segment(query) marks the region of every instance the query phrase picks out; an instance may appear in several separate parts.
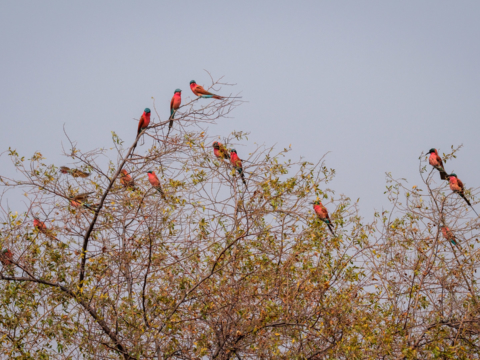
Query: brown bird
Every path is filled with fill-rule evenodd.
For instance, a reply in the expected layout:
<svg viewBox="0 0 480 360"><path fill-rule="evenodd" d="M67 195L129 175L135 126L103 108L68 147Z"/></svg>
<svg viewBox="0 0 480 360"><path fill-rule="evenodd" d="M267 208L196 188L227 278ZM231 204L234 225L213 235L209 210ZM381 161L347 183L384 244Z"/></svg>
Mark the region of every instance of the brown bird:
<svg viewBox="0 0 480 360"><path fill-rule="evenodd" d="M127 170L123 169L121 170L120 179L120 183L126 188L130 188L135 189L135 183L132 177L128 174Z"/></svg>
<svg viewBox="0 0 480 360"><path fill-rule="evenodd" d="M85 178L89 176L90 174L77 169L70 169L69 167L63 166L61 167L60 168L60 172L64 174L69 174L74 177L76 178L77 177Z"/></svg>

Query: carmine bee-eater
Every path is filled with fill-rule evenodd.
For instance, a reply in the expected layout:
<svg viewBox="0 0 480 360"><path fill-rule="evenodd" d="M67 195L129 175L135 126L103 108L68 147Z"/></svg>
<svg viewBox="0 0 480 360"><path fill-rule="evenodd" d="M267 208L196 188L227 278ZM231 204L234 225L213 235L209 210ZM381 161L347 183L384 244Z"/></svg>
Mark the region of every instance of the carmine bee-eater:
<svg viewBox="0 0 480 360"><path fill-rule="evenodd" d="M241 159L238 157L237 152L235 149L231 149L230 152L230 161L233 167L237 170L240 175L243 182L246 187L247 187L246 180L245 180L243 168Z"/></svg>
<svg viewBox="0 0 480 360"><path fill-rule="evenodd" d="M3 249L0 253L0 261L4 266L8 266L12 264L13 254L13 252L9 249Z"/></svg>
<svg viewBox="0 0 480 360"><path fill-rule="evenodd" d="M464 186L460 179L458 179L456 174L452 173L453 174L448 175L450 189L454 192L456 193L464 199L468 205L472 208L474 212L478 215L473 207L469 201L465 196L464 191Z"/></svg>
<svg viewBox="0 0 480 360"><path fill-rule="evenodd" d="M149 108L145 108L143 113L140 118L138 126L137 134L137 138L141 133L141 132L147 128L150 122L150 118L151 112ZM134 153L134 151L137 145L137 143L134 144L130 157L132 157Z"/></svg>
<svg viewBox="0 0 480 360"><path fill-rule="evenodd" d="M150 120L151 112L149 108L145 108L143 113L139 121L137 133L137 136L145 129L147 128L150 122Z"/></svg>
<svg viewBox="0 0 480 360"><path fill-rule="evenodd" d="M223 99L224 97L214 94L211 93L207 91L201 86L197 84L195 80L192 80L190 83L190 87L193 93L197 96L204 98L208 98Z"/></svg>
<svg viewBox="0 0 480 360"><path fill-rule="evenodd" d="M45 223L41 221L36 217L34 217L34 221L33 222L35 229L41 233L52 239L57 240L55 236L52 234L51 230L46 227Z"/></svg>
<svg viewBox="0 0 480 360"><path fill-rule="evenodd" d="M230 156L227 149L226 149L224 145L217 141L213 142L214 154L217 158L224 159L230 159Z"/></svg>
<svg viewBox="0 0 480 360"><path fill-rule="evenodd" d="M90 192L88 193L84 193L74 196L70 196L69 198L71 206L76 208L81 207L83 207L90 210L95 210L96 205L89 204L87 201L88 200L88 196L94 192Z"/></svg>
<svg viewBox="0 0 480 360"><path fill-rule="evenodd" d="M430 149L428 153L430 154L429 159L429 163L436 169L440 172L441 181L442 180L446 180L447 178L447 173L445 172L443 162L436 149L432 148L433 149Z"/></svg>
<svg viewBox="0 0 480 360"><path fill-rule="evenodd" d="M333 235L335 236L329 215L327 210L323 204L319 200L315 200L317 201L313 202L313 207L316 214L319 219L327 224L328 227L332 234Z"/></svg>
<svg viewBox="0 0 480 360"><path fill-rule="evenodd" d="M173 121L176 111L180 108L181 102L181 89L176 89L170 103L170 117L169 130L171 129L173 125Z"/></svg>
<svg viewBox="0 0 480 360"><path fill-rule="evenodd" d="M455 237L449 228L445 226L441 226L441 229L443 236L445 239L450 241L453 245L457 245Z"/></svg>
<svg viewBox="0 0 480 360"><path fill-rule="evenodd" d="M130 188L135 189L135 184L133 179L128 173L126 169L122 169L120 175L120 183L126 188Z"/></svg>
<svg viewBox="0 0 480 360"><path fill-rule="evenodd" d="M59 170L60 170L61 173L65 174L69 174L74 177L78 177L85 178L89 176L90 174L77 169L70 169L70 168L65 166L61 166Z"/></svg>
<svg viewBox="0 0 480 360"><path fill-rule="evenodd" d="M165 199L165 195L161 187L160 181L154 171L149 171L147 172L149 181L154 189L155 189L159 192L163 199Z"/></svg>

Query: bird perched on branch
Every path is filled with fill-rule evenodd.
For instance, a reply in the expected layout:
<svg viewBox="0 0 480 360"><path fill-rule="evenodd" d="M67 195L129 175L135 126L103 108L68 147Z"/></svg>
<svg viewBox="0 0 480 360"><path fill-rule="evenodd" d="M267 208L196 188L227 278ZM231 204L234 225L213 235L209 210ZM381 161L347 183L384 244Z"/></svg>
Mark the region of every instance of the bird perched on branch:
<svg viewBox="0 0 480 360"><path fill-rule="evenodd" d="M207 91L201 86L197 84L195 80L192 80L190 83L190 87L193 93L197 96L204 98L208 98L223 99L224 97L211 93Z"/></svg>
<svg viewBox="0 0 480 360"><path fill-rule="evenodd" d="M173 125L173 121L176 111L180 108L181 102L181 89L176 89L170 103L170 115L169 132Z"/></svg>
<svg viewBox="0 0 480 360"><path fill-rule="evenodd" d="M0 261L4 266L8 266L12 264L13 255L14 255L12 251L9 249L3 249L0 253Z"/></svg>
<svg viewBox="0 0 480 360"><path fill-rule="evenodd" d="M87 209L92 210L97 210L95 209L97 205L93 205L87 202L88 198L89 195L93 193L94 192L88 192L90 193L85 193L79 194L75 196L70 196L69 198L71 206L76 207L74 208L83 207Z"/></svg>
<svg viewBox="0 0 480 360"><path fill-rule="evenodd" d="M143 113L140 118L138 126L137 135L138 136L143 130L147 128L150 122L150 120L151 112L149 108L145 108Z"/></svg>
<svg viewBox="0 0 480 360"><path fill-rule="evenodd" d="M332 234L333 235L335 236L329 215L327 210L325 206L318 200L317 200L312 203L313 205L314 210L318 218L322 221L326 223L328 227Z"/></svg>
<svg viewBox="0 0 480 360"><path fill-rule="evenodd" d="M145 108L143 113L140 118L138 126L137 135L137 137L141 134L143 130L145 130L148 126L150 122L150 118L151 112L149 108ZM133 147L130 157L133 156L135 148L136 148L137 144L136 142L135 145Z"/></svg>
<svg viewBox="0 0 480 360"><path fill-rule="evenodd" d="M133 179L128 173L126 169L122 169L120 175L120 183L126 188L130 188L135 189L135 183Z"/></svg>
<svg viewBox="0 0 480 360"><path fill-rule="evenodd" d="M460 179L458 179L457 175L453 173L449 175L448 176L450 189L454 192L456 193L464 199L468 205L472 208L474 212L478 215L468 199L465 197L464 190L464 186Z"/></svg>
<svg viewBox="0 0 480 360"><path fill-rule="evenodd" d="M64 174L69 174L74 177L76 178L77 177L85 178L89 176L90 174L77 169L70 169L70 168L65 166L61 166L60 168L60 172Z"/></svg>
<svg viewBox="0 0 480 360"><path fill-rule="evenodd" d="M217 141L213 142L214 154L217 158L223 159L227 159L226 160L230 159L230 156L227 149L226 149L224 145Z"/></svg>
<svg viewBox="0 0 480 360"><path fill-rule="evenodd" d="M440 177L443 181L447 179L447 173L445 172L443 162L436 149L432 148L433 149L430 149L428 153L430 154L429 159L429 163L436 169L440 172Z"/></svg>
<svg viewBox="0 0 480 360"><path fill-rule="evenodd" d="M242 181L247 188L246 180L245 180L243 168L241 159L238 157L237 152L235 149L231 149L230 152L230 161L233 167L237 170L241 177Z"/></svg>
<svg viewBox="0 0 480 360"><path fill-rule="evenodd" d="M57 240L50 229L48 229L44 222L40 221L37 217L34 217L33 226L34 224L35 229L41 233L54 240Z"/></svg>
<svg viewBox="0 0 480 360"><path fill-rule="evenodd" d="M441 229L443 236L445 239L450 241L453 245L457 245L455 236L453 234L449 228L445 226L441 226Z"/></svg>
<svg viewBox="0 0 480 360"><path fill-rule="evenodd" d="M149 171L147 172L149 181L154 189L155 189L159 192L163 199L165 199L165 195L161 187L160 181L154 171Z"/></svg>

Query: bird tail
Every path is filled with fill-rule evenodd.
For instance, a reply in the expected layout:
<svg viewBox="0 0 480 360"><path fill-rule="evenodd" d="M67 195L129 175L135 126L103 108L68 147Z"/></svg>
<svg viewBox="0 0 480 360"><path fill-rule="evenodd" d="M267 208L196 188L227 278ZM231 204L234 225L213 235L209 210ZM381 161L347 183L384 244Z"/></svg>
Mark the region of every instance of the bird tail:
<svg viewBox="0 0 480 360"><path fill-rule="evenodd" d="M444 169L443 168L439 168L440 176L441 180L447 180L448 176Z"/></svg>
<svg viewBox="0 0 480 360"><path fill-rule="evenodd" d="M155 189L159 192L163 200L164 199L165 201L165 195L161 187L156 187Z"/></svg>
<svg viewBox="0 0 480 360"><path fill-rule="evenodd" d="M243 171L240 173L242 181L247 189L247 185Z"/></svg>
<svg viewBox="0 0 480 360"><path fill-rule="evenodd" d="M471 204L468 199L467 199L463 193L459 193L459 194L466 202L469 206L473 208Z"/></svg>
<svg viewBox="0 0 480 360"><path fill-rule="evenodd" d="M326 224L328 225L330 232L331 230L332 235L335 236L335 234L332 226L330 222Z"/></svg>
<svg viewBox="0 0 480 360"><path fill-rule="evenodd" d="M172 108L171 111L170 117L169 120L173 120L176 112L176 110ZM173 123L173 121L170 122L170 128Z"/></svg>

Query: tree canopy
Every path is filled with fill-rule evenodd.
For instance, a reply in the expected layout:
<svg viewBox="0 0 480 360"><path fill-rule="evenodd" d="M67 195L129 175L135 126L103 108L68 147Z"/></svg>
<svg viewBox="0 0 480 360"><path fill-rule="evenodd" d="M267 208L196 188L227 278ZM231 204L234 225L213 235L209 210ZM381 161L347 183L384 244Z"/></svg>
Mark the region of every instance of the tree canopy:
<svg viewBox="0 0 480 360"><path fill-rule="evenodd" d="M479 221L461 197L449 190L448 183L439 181L437 171L428 167L423 153L418 160L422 184L413 187L388 175L386 193L393 208L376 213L371 222L359 216L359 203L328 188L336 172L326 166L324 158L289 160L290 147L282 150L258 145L248 152L242 147L248 134L237 130L223 139L209 132L208 126L229 116L242 101L231 96L220 99L196 98L179 108L170 132L169 119L162 121L154 106L151 125L128 146L112 131L113 151L100 147L86 152L79 150L73 140L65 154L67 164L48 164L40 152L27 159L11 148L8 153L17 172L17 178L1 177L3 215L0 240L0 351L5 358L20 359L230 359L353 359L478 358L480 323L477 272L480 262L478 247ZM212 144L216 141L229 150L235 149L242 160L246 186L229 160L214 156ZM10 190L23 192L28 209L20 214L5 207ZM311 203L320 199L329 212L334 235L317 215ZM161 193L149 183L148 171L153 171L160 181ZM465 191L474 206L479 189ZM442 157L446 163L455 159L457 148ZM209 89L227 88L225 83L213 82Z"/></svg>

